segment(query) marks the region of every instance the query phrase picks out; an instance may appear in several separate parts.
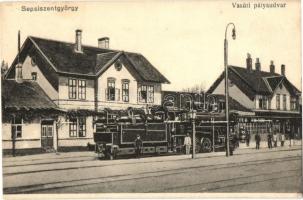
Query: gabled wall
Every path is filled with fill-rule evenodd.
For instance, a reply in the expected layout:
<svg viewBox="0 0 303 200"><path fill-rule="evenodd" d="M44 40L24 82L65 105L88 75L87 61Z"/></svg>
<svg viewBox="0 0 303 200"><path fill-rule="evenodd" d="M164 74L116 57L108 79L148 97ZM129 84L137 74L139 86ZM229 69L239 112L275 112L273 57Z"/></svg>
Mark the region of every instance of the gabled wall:
<svg viewBox="0 0 303 200"><path fill-rule="evenodd" d="M252 100L244 93L234 84L233 85L229 87L229 96L231 97L247 108L252 109L256 108L255 107L255 104L253 100ZM212 93L215 94L220 94L225 95L225 79L222 79L222 80L214 90Z"/></svg>
<svg viewBox="0 0 303 200"><path fill-rule="evenodd" d="M156 104L157 105L161 105L161 84L157 83L144 82L138 82L132 75L123 63L120 71L116 70L115 66L113 63L98 79L98 109L108 108L115 109L125 109L129 107L145 107L147 103L138 103L138 85L141 84L154 85L154 102L152 105ZM106 97L106 93L107 85L108 78L115 78L115 88L120 92L120 96L119 100L112 101L108 101ZM123 78L129 80L129 102L122 102L122 82ZM150 105L152 104L147 104Z"/></svg>
<svg viewBox="0 0 303 200"><path fill-rule="evenodd" d="M277 94L280 94L280 110L283 110L283 96L285 93L286 97L286 110L290 110L290 94L288 90L286 88L282 82L282 87L278 86L275 90L272 98L271 99L271 109L276 110L276 98Z"/></svg>
<svg viewBox="0 0 303 200"><path fill-rule="evenodd" d="M32 72L36 72L37 74L37 79L36 81L39 85L49 97L51 99L54 101L58 99L58 93L54 88L48 81L43 74L39 68L38 65L34 65L32 64L32 60L30 56L27 56L24 61L22 67L22 71L23 79L32 79Z"/></svg>

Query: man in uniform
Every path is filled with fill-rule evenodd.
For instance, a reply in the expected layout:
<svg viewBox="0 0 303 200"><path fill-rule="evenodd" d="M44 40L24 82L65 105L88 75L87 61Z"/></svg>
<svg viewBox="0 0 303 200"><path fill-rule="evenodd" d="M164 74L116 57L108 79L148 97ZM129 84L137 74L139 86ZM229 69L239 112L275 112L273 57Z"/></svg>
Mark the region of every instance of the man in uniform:
<svg viewBox="0 0 303 200"><path fill-rule="evenodd" d="M184 139L184 144L186 152L186 154L187 156L190 152L191 143L191 139L189 135L189 133L187 133L187 135Z"/></svg>
<svg viewBox="0 0 303 200"><path fill-rule="evenodd" d="M136 157L139 158L140 158L141 154L141 150L142 150L143 143L140 137L140 135L137 135L137 137L134 144L135 145L135 149Z"/></svg>

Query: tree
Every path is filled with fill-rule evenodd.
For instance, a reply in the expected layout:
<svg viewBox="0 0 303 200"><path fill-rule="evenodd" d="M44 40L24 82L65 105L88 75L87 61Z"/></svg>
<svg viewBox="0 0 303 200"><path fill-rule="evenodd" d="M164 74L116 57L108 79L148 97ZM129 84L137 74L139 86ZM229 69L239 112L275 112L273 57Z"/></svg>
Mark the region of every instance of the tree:
<svg viewBox="0 0 303 200"><path fill-rule="evenodd" d="M200 84L195 84L195 85L191 87L185 88L182 89L183 92L200 93L205 92L205 85L202 81Z"/></svg>

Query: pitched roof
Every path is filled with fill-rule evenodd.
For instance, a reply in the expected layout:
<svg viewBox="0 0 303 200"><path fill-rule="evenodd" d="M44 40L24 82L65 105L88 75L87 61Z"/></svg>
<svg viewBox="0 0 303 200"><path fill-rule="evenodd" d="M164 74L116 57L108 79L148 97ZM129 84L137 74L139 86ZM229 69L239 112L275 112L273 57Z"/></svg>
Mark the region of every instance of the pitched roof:
<svg viewBox="0 0 303 200"><path fill-rule="evenodd" d="M287 88L292 95L295 95L300 92L296 87L289 82L285 76L280 75L276 73L264 72L266 71L249 70L245 68L234 66L229 66L228 69L229 74L229 78L233 83L237 85L238 88L250 98L253 99L256 94L267 95L271 95L275 89L281 82L285 83ZM224 78L225 73L223 72L209 89L207 92L212 93Z"/></svg>
<svg viewBox="0 0 303 200"><path fill-rule="evenodd" d="M229 96L229 108L232 112L233 110L236 111L251 112L252 110L248 108L247 108L241 104L236 100L233 98ZM218 98L219 101L225 102L225 95L217 94L213 95Z"/></svg>
<svg viewBox="0 0 303 200"><path fill-rule="evenodd" d="M18 83L14 80L2 80L2 102L5 109L8 108L15 108L19 109L23 108L28 109L56 109L57 107L55 103L53 103L51 99L47 96L43 90L36 82L32 81L23 81L22 83Z"/></svg>
<svg viewBox="0 0 303 200"><path fill-rule="evenodd" d="M280 84L284 77L282 76L278 76L274 77L267 77L266 80L268 83L272 91L274 91L278 86Z"/></svg>
<svg viewBox="0 0 303 200"><path fill-rule="evenodd" d="M109 64L123 54L126 56L132 67L135 72L139 74L143 81L165 83L170 83L142 54L121 51L108 49L99 48L90 46L82 45L82 53L78 53L74 51L75 44L71 43L47 39L29 36L25 42L26 43L31 42L33 45L43 56L56 71L56 72L87 76L91 76L95 77L101 74L99 72L107 68ZM14 67L16 63L13 63L11 68L15 68Z"/></svg>

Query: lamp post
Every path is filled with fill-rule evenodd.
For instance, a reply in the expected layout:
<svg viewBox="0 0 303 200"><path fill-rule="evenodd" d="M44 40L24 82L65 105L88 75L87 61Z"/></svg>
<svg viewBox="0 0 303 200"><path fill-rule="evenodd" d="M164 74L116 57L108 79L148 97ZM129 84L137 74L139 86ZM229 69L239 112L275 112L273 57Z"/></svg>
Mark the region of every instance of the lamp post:
<svg viewBox="0 0 303 200"><path fill-rule="evenodd" d="M234 23L230 23L228 24L227 24L225 32L224 47L224 58L225 76L225 95L226 101L225 99L226 105L226 109L225 107L226 113L226 124L227 122L226 132L227 136L226 137L226 156L228 156L230 155L229 148L229 99L228 82L228 46L227 35L227 31L229 26L233 26L232 33L232 37L235 41L236 37L236 32Z"/></svg>
<svg viewBox="0 0 303 200"><path fill-rule="evenodd" d="M193 143L192 155L192 159L196 158L195 157L195 154L196 144L195 140L196 136L195 138L196 132L195 127L196 111L196 110L191 109L189 112L189 119L191 120L192 124L192 132L193 134L192 139L193 137L192 141L193 139L192 145Z"/></svg>

